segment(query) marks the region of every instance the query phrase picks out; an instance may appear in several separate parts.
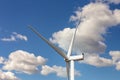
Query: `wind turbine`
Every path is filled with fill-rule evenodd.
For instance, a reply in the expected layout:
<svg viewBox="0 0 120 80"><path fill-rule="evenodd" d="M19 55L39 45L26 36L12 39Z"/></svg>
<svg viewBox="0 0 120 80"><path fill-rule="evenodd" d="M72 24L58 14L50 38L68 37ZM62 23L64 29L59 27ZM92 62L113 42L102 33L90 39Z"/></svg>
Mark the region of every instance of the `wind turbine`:
<svg viewBox="0 0 120 80"><path fill-rule="evenodd" d="M63 57L66 63L66 68L68 79L69 80L74 80L74 61L77 61L85 59L84 58L84 54L82 53L81 55L77 55L73 56L71 55L72 51L72 49L74 41L76 34L77 28L79 24L76 26L76 27L75 31L71 40L71 42L69 46L69 48L66 56L66 53L56 46L51 42L43 37L40 33L39 33L31 26L28 27L36 34L44 41L51 47L60 55Z"/></svg>

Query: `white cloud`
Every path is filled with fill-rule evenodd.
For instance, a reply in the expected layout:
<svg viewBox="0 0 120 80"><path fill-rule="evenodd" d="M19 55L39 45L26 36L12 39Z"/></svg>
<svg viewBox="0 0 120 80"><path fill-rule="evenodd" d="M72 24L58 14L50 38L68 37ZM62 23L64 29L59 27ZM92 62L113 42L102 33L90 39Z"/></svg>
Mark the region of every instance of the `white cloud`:
<svg viewBox="0 0 120 80"><path fill-rule="evenodd" d="M16 41L16 38L12 35L8 38L3 38L0 40L4 41L8 41L8 42L12 41Z"/></svg>
<svg viewBox="0 0 120 80"><path fill-rule="evenodd" d="M16 39L18 39L26 41L28 40L26 36L24 35L19 34L15 32L12 33L15 35Z"/></svg>
<svg viewBox="0 0 120 80"><path fill-rule="evenodd" d="M120 17L119 19L120 15L120 10L119 9L115 9L114 11L114 15L116 19L117 23L120 23Z"/></svg>
<svg viewBox="0 0 120 80"><path fill-rule="evenodd" d="M116 69L119 70L120 70L120 61L116 63Z"/></svg>
<svg viewBox="0 0 120 80"><path fill-rule="evenodd" d="M0 57L0 64L3 64L4 60L4 58L2 57Z"/></svg>
<svg viewBox="0 0 120 80"><path fill-rule="evenodd" d="M77 34L76 39L76 44L75 42L76 49L75 51L81 49L85 52L90 53L103 53L106 47L105 43L104 42L103 43L104 39L102 35L106 33L106 31L108 28L117 24L116 19L112 13L112 12L107 5L99 3L92 3L84 7L83 8L82 15L84 18L80 25L79 25ZM53 34L51 41L54 43L58 44L59 46L60 47L64 49L68 49L69 44L71 39L72 34L74 31L74 27L73 29L67 28L66 27L63 31L59 31ZM76 11L76 15L75 16L71 16L71 20L75 21L80 19L81 11L77 10L79 11ZM80 48L78 49L76 48Z"/></svg>
<svg viewBox="0 0 120 80"><path fill-rule="evenodd" d="M13 70L26 73L28 74L32 74L38 72L39 71L38 66L40 66L44 64L45 64L46 60L46 59L40 56L37 56L37 57L33 54L22 50L18 50L16 51L15 51L11 53L10 53L8 61L5 62L3 68L5 70Z"/></svg>
<svg viewBox="0 0 120 80"><path fill-rule="evenodd" d="M53 67L47 66L49 65L45 65L43 66L42 67L41 74L43 75L47 75L53 73L55 73L57 76L62 77L66 77L67 76L66 72L66 68L61 66L58 66L54 65ZM76 70L75 71L75 75L78 76L81 74Z"/></svg>
<svg viewBox="0 0 120 80"><path fill-rule="evenodd" d="M111 59L103 58L105 57L100 57L100 56L96 54L93 54L85 56L84 63L98 67L102 67L111 66L113 65L113 63Z"/></svg>
<svg viewBox="0 0 120 80"><path fill-rule="evenodd" d="M116 65L116 69L119 70L120 70L120 51L110 51L109 55L110 54L112 56L113 64Z"/></svg>
<svg viewBox="0 0 120 80"><path fill-rule="evenodd" d="M113 61L116 62L119 60L120 60L120 51L110 51L109 53L112 57Z"/></svg>
<svg viewBox="0 0 120 80"><path fill-rule="evenodd" d="M0 80L20 80L20 79L16 77L14 73L10 72L4 72L0 70Z"/></svg>
<svg viewBox="0 0 120 80"><path fill-rule="evenodd" d="M101 57L97 54L87 54L86 53L85 58L83 62L84 63L95 66L100 67L111 66L115 65L113 66L116 66L116 70L120 70L120 51L110 51L109 54L112 58L113 59L109 59L102 57Z"/></svg>
<svg viewBox="0 0 120 80"><path fill-rule="evenodd" d="M77 10L75 13L75 15L72 15L70 19L71 21L75 21L76 22L80 20L81 12L82 14L82 21L80 25L79 24L78 29L75 42L74 45L73 51L79 54L82 52L89 54L93 53L97 55L93 56L87 55L89 56L85 63L92 65L101 67L104 66L110 66L112 65L112 61L109 59L105 59L107 58L100 57L98 53L104 53L105 49L106 49L107 45L104 43L105 39L103 35L106 35L108 29L117 25L120 24L120 18L119 20L120 14L120 10L116 9L114 10L110 10L108 5L103 3L90 3L82 8L82 12L81 10ZM54 33L50 39L53 43L58 44L58 46L64 49L64 50L68 50L68 47L71 40L72 35L75 29L75 28L66 28L62 30Z"/></svg>
<svg viewBox="0 0 120 80"><path fill-rule="evenodd" d="M12 35L11 34L9 38L7 38L5 37L0 40L5 41L9 41L7 42L13 41L22 40L27 41L27 39L28 41L27 36L19 34L15 32L13 32Z"/></svg>
<svg viewBox="0 0 120 80"><path fill-rule="evenodd" d="M1 57L0 60L1 58L1 62L3 65L2 69L5 70L11 71L22 72L28 74L30 74L39 73L39 72L43 75L47 75L53 73L57 75L59 77L66 77L66 68L61 66L57 66L55 65L51 67L47 65L44 65L46 61L46 59L40 56L35 56L34 54L21 50L16 50L18 51L11 52L8 59L4 60L4 58ZM78 76L80 75L80 71L79 73L76 69L75 71L75 75ZM37 67L41 67L41 71L39 68ZM4 64L3 62L4 61Z"/></svg>

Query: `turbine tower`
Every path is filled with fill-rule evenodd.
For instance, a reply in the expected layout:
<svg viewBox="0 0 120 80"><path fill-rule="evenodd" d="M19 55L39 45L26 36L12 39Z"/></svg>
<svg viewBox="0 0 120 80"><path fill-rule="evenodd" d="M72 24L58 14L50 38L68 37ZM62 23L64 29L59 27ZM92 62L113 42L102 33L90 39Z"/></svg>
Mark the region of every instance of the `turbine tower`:
<svg viewBox="0 0 120 80"><path fill-rule="evenodd" d="M77 29L79 24L76 26L76 27L75 31L71 40L71 42L69 46L69 48L66 56L66 53L56 46L51 42L43 37L40 33L39 33L31 26L28 27L36 34L44 41L51 47L60 55L63 57L66 63L66 68L68 80L74 80L74 74L75 76L74 71L74 61L79 61L84 59L84 54L82 53L81 55L77 55L73 56L71 55L74 41L76 34Z"/></svg>

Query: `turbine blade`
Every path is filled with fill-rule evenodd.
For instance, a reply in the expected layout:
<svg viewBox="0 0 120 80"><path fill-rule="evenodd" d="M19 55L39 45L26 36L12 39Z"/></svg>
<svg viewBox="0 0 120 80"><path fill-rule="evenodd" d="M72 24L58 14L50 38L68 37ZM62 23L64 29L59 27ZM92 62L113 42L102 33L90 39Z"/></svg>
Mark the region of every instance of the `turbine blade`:
<svg viewBox="0 0 120 80"><path fill-rule="evenodd" d="M70 65L68 61L66 61L66 68L67 76L68 80L69 80L69 71Z"/></svg>
<svg viewBox="0 0 120 80"><path fill-rule="evenodd" d="M76 28L71 40L68 51L67 56L70 57L70 55L71 55L74 42L77 30L79 24L77 24Z"/></svg>
<svg viewBox="0 0 120 80"><path fill-rule="evenodd" d="M31 26L28 27L37 35L50 46L60 55L66 59L68 59L68 58L65 53L61 50L59 50L61 49L56 46L51 42L46 39L40 34Z"/></svg>
<svg viewBox="0 0 120 80"><path fill-rule="evenodd" d="M80 19L80 20L76 26L76 28L71 40L68 51L67 56L70 57L70 55L71 55L74 42L77 30L81 20L81 16ZM82 12L81 15L82 17Z"/></svg>

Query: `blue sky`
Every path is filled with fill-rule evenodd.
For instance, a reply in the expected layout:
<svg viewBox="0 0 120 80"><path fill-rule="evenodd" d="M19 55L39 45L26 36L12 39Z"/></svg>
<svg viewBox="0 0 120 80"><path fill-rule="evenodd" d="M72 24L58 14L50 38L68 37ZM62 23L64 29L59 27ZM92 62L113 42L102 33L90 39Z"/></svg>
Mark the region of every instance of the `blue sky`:
<svg viewBox="0 0 120 80"><path fill-rule="evenodd" d="M41 33L41 34L67 52L67 51L72 34L74 31L76 22L80 21L80 17L82 17L81 24L79 25L74 46L73 53L79 54L84 51L85 57L84 61L75 63L75 76L76 74L75 80L118 80L120 77L120 47L119 49L120 41L120 36L119 38L120 30L120 1L118 0L80 0L58 0L60 1L52 0L19 0L21 1L15 0L1 0L0 3L0 60L0 80L38 80L66 80L65 63L62 57L60 56L51 48L44 42L35 35L27 26L31 25ZM82 12L82 16L80 16L81 14Z"/></svg>

